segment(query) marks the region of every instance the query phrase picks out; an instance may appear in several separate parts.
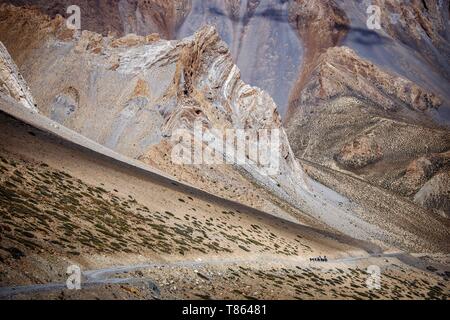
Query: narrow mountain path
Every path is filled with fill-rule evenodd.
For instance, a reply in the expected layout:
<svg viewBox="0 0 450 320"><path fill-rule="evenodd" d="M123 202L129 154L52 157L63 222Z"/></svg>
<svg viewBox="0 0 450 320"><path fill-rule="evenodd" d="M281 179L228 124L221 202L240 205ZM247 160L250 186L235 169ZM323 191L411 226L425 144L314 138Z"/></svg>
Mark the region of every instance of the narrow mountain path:
<svg viewBox="0 0 450 320"><path fill-rule="evenodd" d="M367 262L370 259L381 259L384 261L388 258L395 258L409 266L427 272L448 272L446 265L424 261L418 257L402 252L387 252L380 254L372 254L334 259L330 259L326 262L310 262L309 259L298 259L266 255L248 258L224 258L208 259L184 260L169 262L160 262L110 267L99 269L82 271L83 280L82 287L92 287L104 285L145 283L154 290L159 291L158 285L151 278L133 277L120 277L120 275L141 270L145 270L157 268L171 269L176 267L181 268L199 268L213 266L248 265L252 265L258 268L271 266L281 264L284 266L297 267L321 267L328 270L333 268L334 264L347 263ZM0 298L11 298L19 294L24 294L48 292L56 291L66 289L66 283L48 283L44 284L6 287L0 287ZM431 265L436 271L431 271L428 269ZM376 264L375 260L372 264ZM383 262L385 266L387 262Z"/></svg>

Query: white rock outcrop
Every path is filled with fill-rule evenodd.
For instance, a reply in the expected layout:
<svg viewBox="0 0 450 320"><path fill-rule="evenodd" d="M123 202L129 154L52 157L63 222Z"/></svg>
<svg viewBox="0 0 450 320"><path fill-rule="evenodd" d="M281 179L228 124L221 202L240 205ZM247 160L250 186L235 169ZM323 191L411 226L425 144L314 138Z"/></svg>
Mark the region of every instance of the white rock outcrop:
<svg viewBox="0 0 450 320"><path fill-rule="evenodd" d="M25 81L19 72L16 66L4 45L0 41L0 92L9 96L18 102L25 107L33 111L38 112L36 107L31 93Z"/></svg>

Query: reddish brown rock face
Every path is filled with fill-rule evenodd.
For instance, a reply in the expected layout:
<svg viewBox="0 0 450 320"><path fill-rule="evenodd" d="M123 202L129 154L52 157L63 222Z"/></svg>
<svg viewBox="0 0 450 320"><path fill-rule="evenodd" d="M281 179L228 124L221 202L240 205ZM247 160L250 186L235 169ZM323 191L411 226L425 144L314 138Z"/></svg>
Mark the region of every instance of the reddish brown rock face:
<svg viewBox="0 0 450 320"><path fill-rule="evenodd" d="M405 3L387 0L370 2L381 9L381 30L369 30L366 24L368 16L366 10L370 3L365 1L294 1L291 17L305 46L305 54L299 79L291 96L285 123L293 149L297 156L331 168L353 173L376 185L410 197L434 175L414 179L410 169L404 178L406 167L413 161L421 157L430 157L430 153L440 153L450 149L450 86L450 66L448 60L450 54L448 16L449 1L409 1ZM426 201L422 199L419 204L427 203L427 208L432 207L431 202L443 208L442 201ZM364 139L370 134L370 142Z"/></svg>
<svg viewBox="0 0 450 320"><path fill-rule="evenodd" d="M158 33L164 38L169 39L173 39L178 28L182 23L185 17L190 10L190 1L186 0L116 0L108 1L102 0L98 1L82 0L61 0L55 1L37 0L38 1L21 0L3 1L5 3L11 3L18 6L25 5L35 6L45 13L52 17L58 15L67 16L66 9L72 5L77 5L81 8L82 29L92 31L106 35L111 32L119 36L134 33L140 35L145 35L153 33Z"/></svg>
<svg viewBox="0 0 450 320"><path fill-rule="evenodd" d="M343 147L339 153L335 157L336 161L347 167L354 169L362 168L368 165L376 162L381 159L383 155L381 147L372 139L368 137L364 136L356 139Z"/></svg>

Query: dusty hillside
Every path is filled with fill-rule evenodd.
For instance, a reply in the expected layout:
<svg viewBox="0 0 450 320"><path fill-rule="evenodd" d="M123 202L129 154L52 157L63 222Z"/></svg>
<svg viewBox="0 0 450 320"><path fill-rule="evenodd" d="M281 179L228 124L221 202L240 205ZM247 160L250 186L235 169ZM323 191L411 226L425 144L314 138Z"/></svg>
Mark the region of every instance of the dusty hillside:
<svg viewBox="0 0 450 320"><path fill-rule="evenodd" d="M169 41L156 34L117 36L67 30L63 18L43 15L40 10L3 5L0 12L0 48L0 298L15 299L44 298L74 299L85 298L142 299L311 299L315 298L378 299L448 299L449 253L448 186L448 129L437 124L437 116L446 102L445 97L360 57L357 50L333 46L347 40L352 31L335 25L336 21L347 26L354 18L343 15L342 4L329 3L317 8L300 1L282 2L277 10L263 10L271 1L228 2L207 8L195 1L186 22L208 9L215 17L227 16L244 30L264 30L260 18L286 23L290 9L289 21L303 38L313 41L310 25L299 17L327 16L320 35L306 53L308 64L296 86L299 97L286 135L276 104L267 92L243 82L233 54L219 36L223 28L204 27L182 40ZM198 122L202 129L280 130L280 161L275 173L267 175L265 167L249 158L245 165L175 165L171 153L178 140L172 138L180 128L195 137ZM83 269L83 291L66 291L66 268L74 263ZM370 264L381 267L383 288L371 291L366 284ZM142 23L141 3L152 8L149 12L173 12L170 1L156 8L157 1L137 3L136 15ZM174 31L181 20L167 14L169 25L153 14L162 29ZM119 8L133 9L131 1L118 1ZM433 44L437 47L442 39L434 35ZM215 147L222 158L230 155ZM94 12L102 2L97 2L90 7ZM405 166L404 174L391 177ZM308 140L297 134L306 132ZM131 14L128 24L136 22Z"/></svg>
<svg viewBox="0 0 450 320"><path fill-rule="evenodd" d="M450 108L448 55L450 51L448 35L448 1L412 1L407 7L392 1L377 1L373 3L382 9L381 30L367 30L364 4L351 1L320 2L297 1L290 19L296 25L307 49L299 81L293 94L285 124L292 147L297 157L337 170L355 175L373 184L394 192L438 214L448 216L449 192L448 187L448 152L450 148L449 113ZM319 36L314 36L316 30L320 30ZM442 159L437 161L427 159Z"/></svg>
<svg viewBox="0 0 450 320"><path fill-rule="evenodd" d="M286 221L236 203L221 199L142 168L105 149L62 127L56 127L43 116L33 114L13 102L2 99L0 118L0 162L1 237L0 242L0 298L27 299L31 298L86 299L187 299L310 299L314 298L345 299L417 298L446 299L448 290L448 271L439 263L427 261L430 257L414 258L395 253L382 253L377 246ZM383 289L376 292L366 289L367 265L378 264L383 267ZM74 263L83 269L82 291L65 290L66 268ZM309 257L327 256L328 263L309 263ZM33 125L28 125L3 112L12 113Z"/></svg>
<svg viewBox="0 0 450 320"><path fill-rule="evenodd" d="M403 216L405 212L399 211L399 219L391 219L391 211L381 210L371 217L361 210L366 204L354 203L307 177L292 152L275 104L267 93L244 83L240 78L239 69L234 65L231 53L214 28L205 27L192 36L179 41L162 40L154 36L141 37L130 35L121 38L105 37L85 30L80 34L67 31L61 19L50 20L35 10L4 6L0 12L5 18L0 26L2 36L13 57L18 56L19 68L28 82L40 111L51 119L121 154L144 162L179 179L208 191L290 220L311 226L334 230L365 240L373 239L388 246L394 246L414 251L446 251L448 231L440 216L422 211L412 219ZM203 128L236 129L280 129L280 162L276 175L264 175L257 163L250 162L243 166L174 165L170 153L175 142L171 137L178 128L193 133L195 122L201 120ZM16 27L21 19L27 21L25 35ZM16 36L33 39L31 43L14 41ZM405 217L409 222L403 223Z"/></svg>

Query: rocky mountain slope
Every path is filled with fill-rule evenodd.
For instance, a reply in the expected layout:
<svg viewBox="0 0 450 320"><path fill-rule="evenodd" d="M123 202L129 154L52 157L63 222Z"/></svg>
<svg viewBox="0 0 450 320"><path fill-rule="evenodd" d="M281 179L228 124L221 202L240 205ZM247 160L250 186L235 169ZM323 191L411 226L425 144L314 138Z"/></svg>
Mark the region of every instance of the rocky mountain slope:
<svg viewBox="0 0 450 320"><path fill-rule="evenodd" d="M449 192L446 180L448 176L448 151L450 147L449 113L450 107L449 86L450 80L448 59L450 52L448 33L448 1L410 1L407 6L394 1L376 1L372 3L381 7L381 30L367 30L367 3L350 1L297 1L297 9L291 19L296 25L307 49L301 74L292 98L285 123L292 147L297 157L323 165L329 168L354 175L368 182L407 197L416 203L448 217ZM426 174L416 165L428 158L443 158L434 164L426 160ZM443 187L432 183L425 185L436 174ZM320 36L313 36L320 29Z"/></svg>
<svg viewBox="0 0 450 320"><path fill-rule="evenodd" d="M1 0L0 3L12 3L16 5L31 5L53 18L58 15L68 17L66 10L71 5L79 5L81 12L81 26L83 30L88 30L106 35L110 33L119 36L133 33L144 36L157 32L163 39L182 39L193 34L205 25L213 25L229 47L235 62L240 69L243 81L267 91L279 107L280 114L284 115L288 102L290 92L298 73L303 51L302 45L288 21L289 1L269 0L245 0L218 1L186 0L169 1L153 0L149 1L133 0L108 1L100 0L95 2L82 0L70 1L58 1Z"/></svg>
<svg viewBox="0 0 450 320"><path fill-rule="evenodd" d="M409 68L401 74L375 60L381 55L363 56L357 34L368 35L356 25L364 5L352 6L342 1L258 1L196 2L118 1L119 19L110 21L91 19L92 27L105 33L67 30L63 17L52 15L65 6L62 0L51 6L37 1L40 9L0 4L0 53L0 298L205 298L351 298L423 298L448 299L449 205L449 129L445 126L446 94L439 90L446 76L445 63L422 76L433 78L439 86L427 85L411 76ZM200 136L200 132L209 132L208 141L187 154L195 160L204 150L221 162L235 155L213 143L222 140L224 130L247 130L250 138L264 139L257 130L279 131L280 155L274 169L252 159L250 149L244 154L245 164L218 163L177 164L172 155L177 146ZM306 52L297 58L304 63L297 80L292 67L286 92L291 92L286 133L278 107L268 93L243 81L236 62L249 66L249 53L262 53L255 61L275 62L283 60L276 54L296 52L282 45L296 31ZM420 24L432 42L413 44L416 28L404 29L413 36L402 38L416 58L436 66L445 52L445 28L426 14ZM81 266L87 288L79 293L65 290L65 267L74 263ZM374 294L364 285L366 267L375 264L383 268L383 289ZM250 67L241 73L257 75L252 81L265 77L280 86L287 78L282 66L274 77L270 63L265 67ZM397 28L391 27L380 39L396 41L390 52L400 57L407 48L398 44ZM413 2L413 13L441 13L425 3ZM104 1L86 3L93 17ZM432 47L441 50L433 55L421 54ZM184 33L190 33L181 40L164 40ZM199 24L213 21L219 28ZM319 255L327 255L329 259L312 259ZM105 32L113 29L123 37ZM259 39L248 36L260 31ZM52 16L41 13L50 9ZM146 35L129 34L130 30Z"/></svg>
<svg viewBox="0 0 450 320"><path fill-rule="evenodd" d="M29 89L27 84L17 69L16 65L12 60L7 50L1 42L0 45L0 85L1 83L0 91L2 95L6 96L11 98L25 107L33 111L38 112L32 95Z"/></svg>
<svg viewBox="0 0 450 320"><path fill-rule="evenodd" d="M298 256L325 255L336 258L350 254L366 254L380 250L375 246L336 234L290 222L235 202L224 199L182 183L142 163L106 148L67 128L30 108L24 97L29 94L28 88L6 50L1 44L0 113L0 212L0 298L53 296L54 292L71 295L64 285L54 285L59 281L64 283L67 265L76 265L84 269L102 267L104 271L86 272L88 290L81 294L81 298L142 298L151 299L182 297L199 298L221 293L231 298L270 297L265 293L255 293L256 288L274 286L266 277L265 272L271 277L271 267L279 263L293 263ZM134 280L94 282L103 273L115 273L114 268L107 271L106 267L113 264L120 270L139 270L136 264L153 260L156 265L174 264L168 270L158 274L158 280L147 280L141 270ZM210 288L204 285L204 279L213 279L214 273L197 274L197 269L190 271L190 286L178 280L179 272L174 266L194 267L205 258L202 270L217 263L219 267L216 272L230 278L227 289L220 289L225 284L215 279ZM248 286L240 291L236 290L248 273L239 268L225 269L228 263L241 266L251 264L247 271L260 273L260 280L251 282L255 289L250 291ZM295 293L298 297L309 294L288 284L285 293L273 296L278 298ZM440 276L436 274L432 283L440 283ZM165 287L169 278L172 284L177 281L176 286ZM247 256L250 251L257 259ZM145 272L154 272L148 266ZM203 277L202 285L197 279Z"/></svg>
<svg viewBox="0 0 450 320"><path fill-rule="evenodd" d="M205 27L192 36L180 41L161 40L156 35L144 36L129 35L119 38L104 36L88 31L76 32L66 29L62 18L51 19L35 10L6 5L0 8L0 35L28 82L40 112L55 121L115 151L148 164L174 177L203 189L281 217L312 226L338 231L362 239L374 239L390 245L419 249L444 248L448 245L443 240L447 231L439 217L420 211L420 217L414 220L405 217L405 206L395 209L383 209L376 219L354 203L308 178L295 158L283 129L276 105L267 93L244 83L226 45L213 27ZM259 164L251 161L242 166L226 165L174 165L171 153L177 141L172 138L177 130L183 129L194 135L196 121L204 128L233 129L276 129L280 131L280 148L279 167L275 175L266 175ZM398 199L391 199L392 203L398 204ZM392 214L399 218L391 220Z"/></svg>
<svg viewBox="0 0 450 320"><path fill-rule="evenodd" d="M227 259L243 265L252 258L248 255L274 262L310 256L327 255L332 259L351 254L368 254L374 246L283 220L238 203L225 200L154 172L152 168L113 152L53 122L44 116L34 113L6 97L0 96L0 151L0 297L4 299L24 292L4 289L10 287L42 284L45 294L45 283L65 283L67 266L76 264L85 270L146 263L150 261L163 264L186 260L194 261ZM178 272L169 267L160 277L154 286L138 286L135 299L140 291L148 298L170 295L180 296L197 294L202 295L212 294L208 288L198 282L198 275L191 276L191 286L176 283L177 289L163 285L171 278L175 278ZM131 286L101 287L97 296L115 298L132 298L134 293L127 290ZM242 294L254 295L254 291L244 290L239 294L233 293L234 285L222 292L242 300ZM272 286L263 275L254 285ZM236 283L247 273L235 268ZM213 281L217 287L221 285L221 281ZM249 270L259 271L258 265ZM230 274L226 269L217 272ZM434 282L440 281L436 273ZM61 291L59 285L52 290ZM260 291L260 298L266 294ZM118 296L110 296L114 291ZM85 299L89 294L83 292Z"/></svg>
<svg viewBox="0 0 450 320"><path fill-rule="evenodd" d="M293 223L180 183L139 162L114 152L28 109L10 96L0 93L0 212L0 299L269 299L382 299L391 298L414 299L448 299L448 272L445 265L429 259L445 261L441 255L415 257L395 252L385 253L376 245L337 234ZM367 278L366 268L373 263L383 268L383 287L375 292L364 285ZM68 290L66 286L66 270L69 265L81 267L82 273L81 290ZM327 262L310 262L309 257L327 256Z"/></svg>
<svg viewBox="0 0 450 320"><path fill-rule="evenodd" d="M183 38L189 36L206 24L214 25L220 36L228 44L233 59L240 69L243 80L265 90L274 99L283 118L296 156L335 169L355 174L369 182L395 192L409 179L403 175L421 158L446 153L449 149L448 131L450 120L449 13L449 1L409 1L405 4L394 0L360 1L249 0L215 1L139 1L123 0L115 2L71 1L81 7L83 20L81 28L106 34L110 32L120 35L134 33L145 36L154 32L167 39ZM6 1L19 5L30 4L53 17L59 14L65 16L68 4L64 1L31 1L24 0ZM370 4L380 6L381 30L369 30L366 25L369 16L366 11ZM434 174L449 171L445 164L418 187L411 186L397 194L404 195L406 191L410 200L414 202L414 196ZM430 200L437 213L448 215L447 205ZM449 202L446 189L434 190L445 203ZM421 139L415 140L410 131L420 132ZM336 112L342 113L338 124L333 120ZM391 142L394 135L399 137L396 144ZM21 64L20 53L13 57Z"/></svg>
<svg viewBox="0 0 450 320"><path fill-rule="evenodd" d="M270 196L262 197L251 183L245 183L244 174L280 197L294 203L298 193L306 187L302 170L294 159L273 100L261 90L247 85L240 80L239 73L226 46L213 28L204 28L194 36L181 41L164 41L154 37L127 36L120 38L105 37L88 31L77 34L65 29L60 19L49 20L35 11L8 7L1 13L10 19L2 24L2 37L21 67L33 91L40 111L54 120L110 148L128 156L146 161L157 167L163 167L192 181L205 180L204 188L213 187L216 192L230 197L239 196L247 189L243 202L270 210L271 202L264 203ZM223 170L199 167L203 170L173 166L170 151L175 141L171 138L177 129L187 129L193 131L195 121L202 122L205 128L229 129L278 129L281 133L281 161L279 174L269 177L262 175L257 166L246 166L242 173L224 166ZM10 28L18 18L28 21L30 38L39 39L32 42L16 42L12 40L25 30ZM233 182L233 178L244 183L243 189L235 188L240 184ZM188 170L196 170L190 176Z"/></svg>

